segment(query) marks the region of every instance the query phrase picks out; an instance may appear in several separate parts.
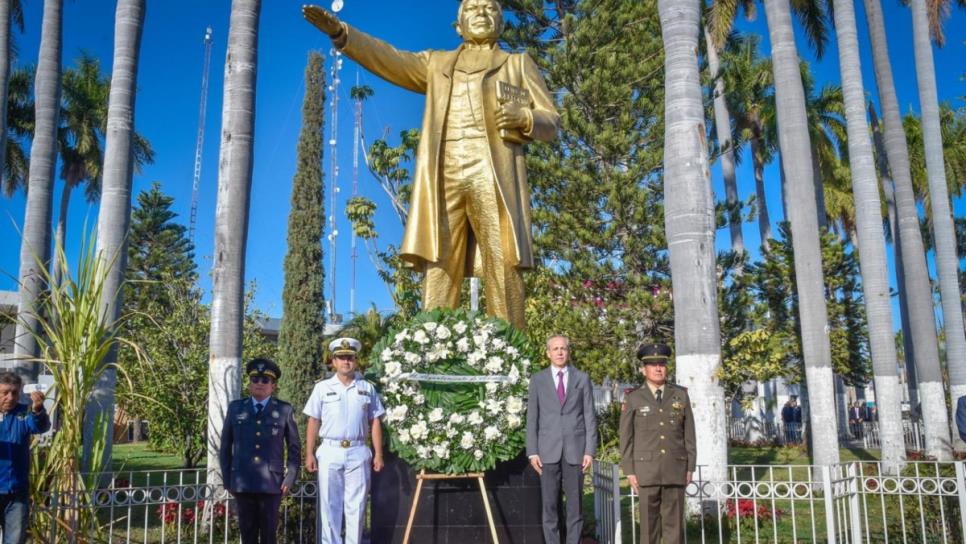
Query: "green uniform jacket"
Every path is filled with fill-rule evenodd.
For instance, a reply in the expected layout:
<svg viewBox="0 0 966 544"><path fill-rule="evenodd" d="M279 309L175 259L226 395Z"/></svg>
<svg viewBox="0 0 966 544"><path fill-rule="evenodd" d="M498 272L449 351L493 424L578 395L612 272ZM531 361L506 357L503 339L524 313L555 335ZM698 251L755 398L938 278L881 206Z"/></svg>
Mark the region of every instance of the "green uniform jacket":
<svg viewBox="0 0 966 544"><path fill-rule="evenodd" d="M620 420L620 447L622 458L621 467L625 475L635 474L640 486L673 485L686 485L686 472L694 472L696 464L696 448L695 431L690 399L684 388L671 384L665 384L662 402L658 403L646 385L628 394L625 400Z"/></svg>

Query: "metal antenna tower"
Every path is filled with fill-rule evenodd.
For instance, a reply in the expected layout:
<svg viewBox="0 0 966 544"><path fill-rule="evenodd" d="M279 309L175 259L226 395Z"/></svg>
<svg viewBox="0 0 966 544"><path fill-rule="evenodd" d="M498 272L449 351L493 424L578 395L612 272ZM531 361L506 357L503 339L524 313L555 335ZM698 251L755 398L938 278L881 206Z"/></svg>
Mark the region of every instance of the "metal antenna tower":
<svg viewBox="0 0 966 544"><path fill-rule="evenodd" d="M330 150L330 179L329 236L329 265L330 294L328 301L328 321L333 324L341 322L341 316L336 313L336 255L338 231L336 227L336 217L337 197L340 190L338 186L338 178L339 170L337 158L338 109L340 80L339 76L343 61L341 52L332 47L329 52L333 60L330 72L331 82L328 89L332 97L330 118L331 134L329 142Z"/></svg>
<svg viewBox="0 0 966 544"><path fill-rule="evenodd" d="M361 146L362 110L362 104L363 100L361 96L355 97L354 112L354 132L353 155L353 181L352 198L358 197L359 165L359 150ZM354 228L351 234L351 255L352 269L350 295L350 316L354 317L356 313L355 301L356 289L357 241ZM357 71L356 78L356 87L359 87L359 75Z"/></svg>
<svg viewBox="0 0 966 544"><path fill-rule="evenodd" d="M199 114L194 164L192 188L192 196L188 234L190 240L193 244L195 237L200 182L202 155L205 127L211 53L212 47L212 27L208 26L205 33L204 42L205 49L201 90Z"/></svg>

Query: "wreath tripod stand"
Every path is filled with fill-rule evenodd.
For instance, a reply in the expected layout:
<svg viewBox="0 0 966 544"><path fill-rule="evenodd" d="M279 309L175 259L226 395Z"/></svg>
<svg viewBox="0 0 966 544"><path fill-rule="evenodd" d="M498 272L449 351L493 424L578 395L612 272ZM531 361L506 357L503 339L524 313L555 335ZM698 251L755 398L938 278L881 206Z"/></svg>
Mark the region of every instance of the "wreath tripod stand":
<svg viewBox="0 0 966 544"><path fill-rule="evenodd" d="M423 484L427 480L477 479L493 543L499 544L493 517L484 482L484 473L480 472L476 472L461 474L427 474L424 468L416 477L417 483L403 540L403 544L408 544L409 542Z"/></svg>

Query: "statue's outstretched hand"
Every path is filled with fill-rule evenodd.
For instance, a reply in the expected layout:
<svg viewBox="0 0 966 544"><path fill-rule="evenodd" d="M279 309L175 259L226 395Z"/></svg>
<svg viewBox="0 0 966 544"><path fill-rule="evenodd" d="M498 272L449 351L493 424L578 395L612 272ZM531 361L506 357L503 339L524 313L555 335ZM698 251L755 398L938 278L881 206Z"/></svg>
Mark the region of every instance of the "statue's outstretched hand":
<svg viewBox="0 0 966 544"><path fill-rule="evenodd" d="M335 15L322 7L315 5L303 5L302 10L304 18L324 33L331 37L336 36L342 29L341 23Z"/></svg>

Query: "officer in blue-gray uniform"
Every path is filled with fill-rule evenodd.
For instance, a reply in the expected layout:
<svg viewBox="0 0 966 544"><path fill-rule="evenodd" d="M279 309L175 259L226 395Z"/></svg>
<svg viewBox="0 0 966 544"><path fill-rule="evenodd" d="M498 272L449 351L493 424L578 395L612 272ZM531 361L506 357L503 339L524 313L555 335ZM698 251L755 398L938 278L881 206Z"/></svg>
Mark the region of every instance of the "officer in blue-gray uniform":
<svg viewBox="0 0 966 544"><path fill-rule="evenodd" d="M359 544L362 534L366 499L372 470L379 471L383 468L381 417L384 413L383 405L373 385L365 380L357 371L357 356L361 346L360 342L351 338L339 338L328 344L334 375L316 384L304 409L308 419L306 442L305 467L308 472L318 472L320 512L320 542L324 544L343 544L341 529L345 516L345 544ZM371 430L372 450L366 444ZM320 446L315 450L316 438Z"/></svg>
<svg viewBox="0 0 966 544"><path fill-rule="evenodd" d="M246 365L250 396L230 402L223 428L219 457L220 464L226 488L231 492L237 503L238 522L243 544L275 544L281 498L291 489L299 470L300 451L300 439L294 416L294 410L290 404L272 397L281 374L278 364L266 359L254 359Z"/></svg>

